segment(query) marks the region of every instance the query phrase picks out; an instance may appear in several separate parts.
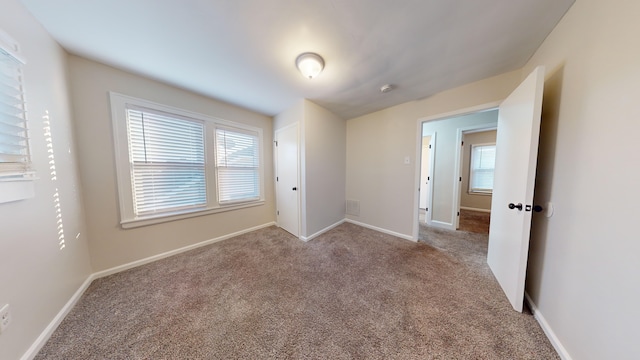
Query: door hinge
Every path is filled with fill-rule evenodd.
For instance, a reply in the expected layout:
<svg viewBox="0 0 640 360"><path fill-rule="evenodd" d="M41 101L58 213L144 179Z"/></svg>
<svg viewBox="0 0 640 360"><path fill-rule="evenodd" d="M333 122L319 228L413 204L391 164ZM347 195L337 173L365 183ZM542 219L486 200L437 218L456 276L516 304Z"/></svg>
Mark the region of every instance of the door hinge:
<svg viewBox="0 0 640 360"><path fill-rule="evenodd" d="M461 144L461 146L464 146L464 141L462 141Z"/></svg>
<svg viewBox="0 0 640 360"><path fill-rule="evenodd" d="M279 211L277 211L277 215L279 215Z"/></svg>
<svg viewBox="0 0 640 360"><path fill-rule="evenodd" d="M462 181L462 177L459 177L459 181L461 182Z"/></svg>
<svg viewBox="0 0 640 360"><path fill-rule="evenodd" d="M460 216L460 212L457 212L457 216Z"/></svg>
<svg viewBox="0 0 640 360"><path fill-rule="evenodd" d="M428 182L430 180L430 176L428 176L427 178Z"/></svg>
<svg viewBox="0 0 640 360"><path fill-rule="evenodd" d="M276 148L278 145L278 141L274 141Z"/></svg>
<svg viewBox="0 0 640 360"><path fill-rule="evenodd" d="M426 211L428 212L429 210L428 206L425 210Z"/></svg>
<svg viewBox="0 0 640 360"><path fill-rule="evenodd" d="M430 143L428 148L431 149L432 147L432 145Z"/></svg>
<svg viewBox="0 0 640 360"><path fill-rule="evenodd" d="M279 179L280 178L276 177L276 181L279 181Z"/></svg>

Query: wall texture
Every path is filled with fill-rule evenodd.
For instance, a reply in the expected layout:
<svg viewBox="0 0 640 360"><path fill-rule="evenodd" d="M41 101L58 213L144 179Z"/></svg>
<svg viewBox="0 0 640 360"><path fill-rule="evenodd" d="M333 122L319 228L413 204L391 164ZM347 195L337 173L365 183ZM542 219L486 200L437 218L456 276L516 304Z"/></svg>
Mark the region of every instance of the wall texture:
<svg viewBox="0 0 640 360"><path fill-rule="evenodd" d="M66 54L17 0L3 0L0 13L0 28L19 43L22 54L27 62L24 68L25 86L33 165L37 173L34 198L0 205L0 284L0 306L6 303L10 304L12 323L0 337L0 359L18 359L24 354L91 273L82 202L82 193L77 170L76 147L74 143L66 66Z"/></svg>
<svg viewBox="0 0 640 360"><path fill-rule="evenodd" d="M345 219L346 140L346 122L332 113L310 101L305 101L305 180L306 214L307 218L304 236L310 237L324 229Z"/></svg>
<svg viewBox="0 0 640 360"><path fill-rule="evenodd" d="M640 2L625 0L600 1L583 0L576 2L524 68L523 76L539 65L545 65L547 73L545 87L535 194L535 202L541 204L552 201L556 209L552 218L536 215L533 220L527 286L527 291L552 329L573 359L625 359L638 358L640 354L637 344L637 325L640 321L637 300L640 296L640 244L637 225L638 215L637 201L640 197L640 163L637 146L640 129L640 47L629 37L640 32Z"/></svg>
<svg viewBox="0 0 640 360"><path fill-rule="evenodd" d="M463 138L464 142L463 150L461 194L460 199L460 206L469 208L485 210L491 210L491 195L485 195L470 193L469 191L471 150L472 145L493 143L495 145L497 130L493 130L491 131L476 132L468 134L464 134Z"/></svg>
<svg viewBox="0 0 640 360"><path fill-rule="evenodd" d="M273 175L272 118L198 95L76 56L69 56L69 66L75 125L78 142L81 176L86 194L85 205L90 242L91 260L94 271L103 270L246 229L275 221L275 205ZM119 226L119 214L110 105L108 91L115 92L227 120L243 123L262 128L264 136L263 142L265 199L264 205L196 217L126 230Z"/></svg>

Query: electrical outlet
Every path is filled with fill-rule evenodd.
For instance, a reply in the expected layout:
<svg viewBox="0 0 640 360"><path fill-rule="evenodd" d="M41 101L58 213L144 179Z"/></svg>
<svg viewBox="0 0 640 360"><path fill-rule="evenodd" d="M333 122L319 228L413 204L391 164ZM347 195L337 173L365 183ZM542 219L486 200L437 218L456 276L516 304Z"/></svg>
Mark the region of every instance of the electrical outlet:
<svg viewBox="0 0 640 360"><path fill-rule="evenodd" d="M11 314L9 308L9 304L4 304L0 310L0 333L4 332L10 324L11 322Z"/></svg>

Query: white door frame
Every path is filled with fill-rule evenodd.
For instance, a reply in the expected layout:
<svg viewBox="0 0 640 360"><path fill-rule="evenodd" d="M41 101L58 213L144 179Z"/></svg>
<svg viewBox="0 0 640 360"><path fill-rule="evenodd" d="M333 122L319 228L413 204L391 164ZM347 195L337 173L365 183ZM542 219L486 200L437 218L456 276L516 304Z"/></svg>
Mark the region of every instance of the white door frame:
<svg viewBox="0 0 640 360"><path fill-rule="evenodd" d="M455 230L459 229L459 225L460 215L459 217L460 208L462 185L461 177L463 173L462 167L463 163L462 143L464 135L479 132L497 130L497 116L495 125L481 124L464 127L457 129L457 144L459 144L456 149L455 164L455 172L453 180L454 184L453 188L454 193L453 202L454 206L452 210L453 228ZM497 108L493 109L487 109L482 111L498 110Z"/></svg>
<svg viewBox="0 0 640 360"><path fill-rule="evenodd" d="M431 147L429 153L429 169L428 171L430 180L426 189L427 193L427 205L426 203L427 210L425 214L425 221L427 225L431 225L432 215L432 200L433 184L434 166L436 143L437 132L435 131L428 134L421 134L421 148L419 160L420 166L420 171L419 178L420 176L419 189L419 197L421 192L425 190L424 187L424 179L421 178L422 176L421 172L423 159L422 158L422 147L425 145L422 142L425 136L430 136L430 143Z"/></svg>
<svg viewBox="0 0 640 360"><path fill-rule="evenodd" d="M473 113L495 109L500 105L501 101L496 101L462 109L417 119L416 146L415 144L416 154L416 159L421 158L422 144L422 129L423 123L432 121L443 120L448 118L457 117ZM420 177L420 170L421 162L416 160L416 163L414 173L414 202L413 206L414 212L413 230L412 235L413 240L416 241L419 239L419 199ZM430 202L430 209L433 210L433 204ZM432 200L433 194L431 191L430 197ZM433 173L432 175L432 182L433 180Z"/></svg>

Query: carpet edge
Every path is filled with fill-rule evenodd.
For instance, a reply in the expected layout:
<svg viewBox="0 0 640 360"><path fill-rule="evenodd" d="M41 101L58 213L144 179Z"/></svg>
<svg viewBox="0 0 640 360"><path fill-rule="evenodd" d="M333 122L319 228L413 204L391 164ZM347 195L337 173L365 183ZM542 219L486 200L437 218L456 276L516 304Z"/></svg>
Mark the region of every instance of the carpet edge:
<svg viewBox="0 0 640 360"><path fill-rule="evenodd" d="M550 326L541 312L527 292L525 290L525 300L526 302L543 331L558 354L563 360L572 360L571 356L564 346L562 344L557 336Z"/></svg>
<svg viewBox="0 0 640 360"><path fill-rule="evenodd" d="M347 218L344 222L349 223L356 225L373 230L390 235L406 240L417 243L418 239L411 235L403 234L397 232L382 228L371 225Z"/></svg>
<svg viewBox="0 0 640 360"><path fill-rule="evenodd" d="M276 225L275 221L245 229L232 233L224 235L218 237L193 244L169 251L121 265L93 273L96 279L104 277L127 270L150 263L188 251L204 246L205 246L241 235L268 227Z"/></svg>
<svg viewBox="0 0 640 360"><path fill-rule="evenodd" d="M80 299L89 286L94 280L137 267L191 250L235 237L250 232L271 226L276 225L275 221L253 227L204 241L135 261L108 269L92 273L87 278L76 291L62 308L23 355L19 360L32 360L47 342L64 319Z"/></svg>
<svg viewBox="0 0 640 360"><path fill-rule="evenodd" d="M51 321L23 355L20 360L33 360L38 353L50 338L54 332L68 314L71 311L95 278L95 274L90 274L62 308Z"/></svg>
<svg viewBox="0 0 640 360"><path fill-rule="evenodd" d="M300 239L305 242L307 242L317 237L342 224L347 220L343 219L339 221L331 225L330 225L323 229L307 237L303 236L300 236Z"/></svg>

